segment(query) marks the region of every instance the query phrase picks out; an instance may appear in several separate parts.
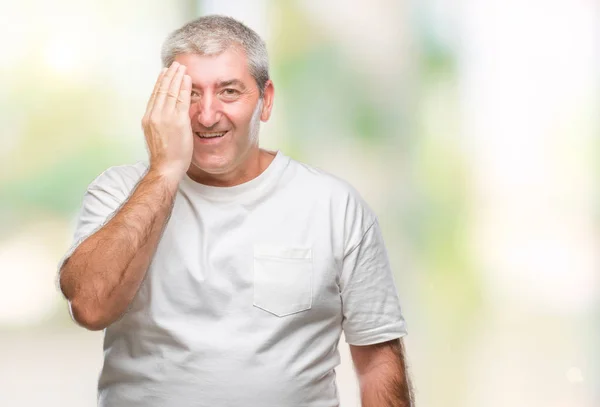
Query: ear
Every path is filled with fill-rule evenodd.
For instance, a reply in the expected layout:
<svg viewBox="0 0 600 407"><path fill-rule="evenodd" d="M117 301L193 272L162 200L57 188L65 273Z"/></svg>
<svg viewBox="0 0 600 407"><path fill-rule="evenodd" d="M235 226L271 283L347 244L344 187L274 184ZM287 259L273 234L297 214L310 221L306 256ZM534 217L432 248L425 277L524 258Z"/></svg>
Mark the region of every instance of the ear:
<svg viewBox="0 0 600 407"><path fill-rule="evenodd" d="M274 87L273 83L270 79L266 82L265 86L263 98L263 105L261 114L260 119L264 122L268 121L270 117L273 104L274 94Z"/></svg>

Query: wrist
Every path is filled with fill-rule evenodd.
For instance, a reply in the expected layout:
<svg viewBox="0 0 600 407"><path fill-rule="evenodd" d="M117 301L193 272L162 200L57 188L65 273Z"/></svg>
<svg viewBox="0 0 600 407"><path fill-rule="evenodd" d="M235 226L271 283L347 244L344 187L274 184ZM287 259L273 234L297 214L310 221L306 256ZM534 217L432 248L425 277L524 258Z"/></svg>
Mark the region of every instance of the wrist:
<svg viewBox="0 0 600 407"><path fill-rule="evenodd" d="M168 185L176 187L179 183L183 177L184 172L178 169L165 167L150 166L148 174L165 181Z"/></svg>

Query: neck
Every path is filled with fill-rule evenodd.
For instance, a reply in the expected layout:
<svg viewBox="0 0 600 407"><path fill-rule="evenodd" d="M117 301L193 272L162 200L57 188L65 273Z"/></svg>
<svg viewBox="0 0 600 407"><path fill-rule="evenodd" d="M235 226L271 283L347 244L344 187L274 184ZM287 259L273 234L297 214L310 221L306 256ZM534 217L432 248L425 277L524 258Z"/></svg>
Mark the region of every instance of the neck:
<svg viewBox="0 0 600 407"><path fill-rule="evenodd" d="M192 163L187 173L191 179L199 183L210 186L223 187L230 187L250 181L260 175L269 165L273 160L276 154L257 148L251 150L245 159L240 162L236 167L229 171L219 174L213 174L202 170Z"/></svg>

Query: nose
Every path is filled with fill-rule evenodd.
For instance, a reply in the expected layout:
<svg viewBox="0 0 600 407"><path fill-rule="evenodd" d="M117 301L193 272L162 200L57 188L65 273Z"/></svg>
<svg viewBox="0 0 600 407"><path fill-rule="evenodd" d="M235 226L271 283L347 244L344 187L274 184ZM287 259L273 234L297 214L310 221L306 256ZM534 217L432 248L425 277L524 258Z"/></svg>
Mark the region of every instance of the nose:
<svg viewBox="0 0 600 407"><path fill-rule="evenodd" d="M221 110L221 103L217 98L210 94L206 93L199 98L194 104L196 108L195 116L199 124L208 129L212 127L220 121L222 113Z"/></svg>

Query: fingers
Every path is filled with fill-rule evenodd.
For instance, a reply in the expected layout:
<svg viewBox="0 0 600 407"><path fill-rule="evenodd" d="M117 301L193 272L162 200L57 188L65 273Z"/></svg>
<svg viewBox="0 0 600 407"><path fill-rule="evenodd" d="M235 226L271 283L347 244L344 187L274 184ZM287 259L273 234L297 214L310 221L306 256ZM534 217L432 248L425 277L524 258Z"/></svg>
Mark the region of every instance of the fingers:
<svg viewBox="0 0 600 407"><path fill-rule="evenodd" d="M187 115L189 110L190 104L192 85L191 77L188 75L184 75L182 83L180 88L178 97L176 107L178 111L183 112Z"/></svg>
<svg viewBox="0 0 600 407"><path fill-rule="evenodd" d="M167 98L167 94L169 90L172 81L179 68L180 64L176 62L173 62L164 75L155 96L154 103L152 109L153 112L158 112L162 110Z"/></svg>
<svg viewBox="0 0 600 407"><path fill-rule="evenodd" d="M161 71L158 77L151 95L148 101L146 109L146 111L148 114L151 110L154 103L155 98L163 79L164 75L167 70L165 66Z"/></svg>
<svg viewBox="0 0 600 407"><path fill-rule="evenodd" d="M167 93L166 98L163 109L166 111L170 111L174 110L176 104L179 96L180 90L186 67L183 65L179 65L171 82Z"/></svg>

